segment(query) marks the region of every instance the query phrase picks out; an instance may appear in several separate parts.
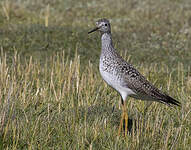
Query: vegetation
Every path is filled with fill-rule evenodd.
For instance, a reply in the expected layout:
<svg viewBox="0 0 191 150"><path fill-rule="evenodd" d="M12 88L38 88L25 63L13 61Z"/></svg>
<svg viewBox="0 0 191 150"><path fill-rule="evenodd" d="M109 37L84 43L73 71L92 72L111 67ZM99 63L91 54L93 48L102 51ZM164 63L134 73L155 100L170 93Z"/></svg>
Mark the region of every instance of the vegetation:
<svg viewBox="0 0 191 150"><path fill-rule="evenodd" d="M187 0L161 0L157 1L145 0L137 0L131 1L121 0L117 2L113 0L109 1L102 0L96 1L80 0L76 1L66 0L37 0L3 0L0 6L0 108L0 149L154 149L190 149L191 143L191 119L190 115L191 101L191 65L190 61L191 55L191 2ZM104 83L99 74L98 67L100 48L100 37L98 33L87 35L87 32L93 28L96 20L105 17L111 21L114 44L117 50L156 86L182 103L182 107L171 108L162 104L139 101L129 98L127 106L129 115L129 133L128 137L121 136L117 138L117 131L119 124L121 112L119 94Z"/></svg>

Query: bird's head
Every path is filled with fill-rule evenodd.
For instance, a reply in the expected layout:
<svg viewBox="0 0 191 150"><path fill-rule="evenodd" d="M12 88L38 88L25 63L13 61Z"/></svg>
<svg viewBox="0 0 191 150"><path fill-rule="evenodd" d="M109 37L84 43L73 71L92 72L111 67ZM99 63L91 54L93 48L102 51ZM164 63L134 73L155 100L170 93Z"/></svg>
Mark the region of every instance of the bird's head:
<svg viewBox="0 0 191 150"><path fill-rule="evenodd" d="M111 31L111 29L109 21L106 19L98 19L100 20L96 21L96 28L95 28L87 33L89 34L95 31L100 31L102 33L110 33Z"/></svg>

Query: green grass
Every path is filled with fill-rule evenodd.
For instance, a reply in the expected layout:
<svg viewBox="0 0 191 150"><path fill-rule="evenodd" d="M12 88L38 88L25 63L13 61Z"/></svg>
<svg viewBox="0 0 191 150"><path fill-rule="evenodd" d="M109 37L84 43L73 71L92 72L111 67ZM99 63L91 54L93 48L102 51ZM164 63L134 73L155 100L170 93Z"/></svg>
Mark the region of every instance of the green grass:
<svg viewBox="0 0 191 150"><path fill-rule="evenodd" d="M77 1L63 0L34 1L24 0L7 0L1 2L0 17L0 128L0 149L154 149L190 149L191 143L191 119L190 115L191 99L191 70L190 66L191 50L191 8L190 0L161 0L157 1L145 0L139 0L131 1L121 0L117 3L113 0L107 2L103 0L95 1L81 0ZM111 20L114 44L118 51L156 86L182 103L182 107L174 109L159 103L151 103L135 100L130 98L127 105L129 117L132 121L130 134L126 137L122 136L117 139L117 134L121 113L119 94L105 84L101 78L98 68L100 49L100 37L98 33L87 35L87 32L93 28L96 20L104 17Z"/></svg>

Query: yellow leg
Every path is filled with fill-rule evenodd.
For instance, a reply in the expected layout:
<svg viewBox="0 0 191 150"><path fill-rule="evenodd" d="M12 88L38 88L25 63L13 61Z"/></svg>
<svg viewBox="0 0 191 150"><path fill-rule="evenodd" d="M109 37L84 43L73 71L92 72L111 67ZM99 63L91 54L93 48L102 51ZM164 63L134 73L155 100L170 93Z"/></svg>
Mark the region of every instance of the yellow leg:
<svg viewBox="0 0 191 150"><path fill-rule="evenodd" d="M128 115L126 109L126 103L124 100L124 104L122 106L123 111L122 114L119 127L118 132L118 136L120 136L121 130L122 129L123 131L123 125L124 127L123 123L125 118L125 137L127 135L128 123Z"/></svg>
<svg viewBox="0 0 191 150"><path fill-rule="evenodd" d="M118 131L118 136L120 136L121 130L122 128L123 130L123 122L124 116L124 112L122 112L120 123Z"/></svg>
<svg viewBox="0 0 191 150"><path fill-rule="evenodd" d="M128 116L126 108L126 101L124 101L123 109L124 113L125 125L125 136L127 136L128 122Z"/></svg>

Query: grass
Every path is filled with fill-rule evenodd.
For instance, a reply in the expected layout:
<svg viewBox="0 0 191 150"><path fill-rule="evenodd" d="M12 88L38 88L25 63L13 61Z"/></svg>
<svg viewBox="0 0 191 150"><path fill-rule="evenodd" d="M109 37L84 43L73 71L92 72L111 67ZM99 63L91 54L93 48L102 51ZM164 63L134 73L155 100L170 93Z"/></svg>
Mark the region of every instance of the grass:
<svg viewBox="0 0 191 150"><path fill-rule="evenodd" d="M191 141L191 121L190 117L191 97L191 70L190 66L191 50L191 44L190 40L191 26L190 20L191 16L191 4L189 0L162 0L156 1L144 0L129 1L121 0L117 3L112 0L111 3L102 0L93 2L87 0L73 1L49 0L45 1L11 0L1 1L0 18L0 88L0 149L190 149ZM130 134L126 137L117 138L117 132L121 114L119 94L109 87L102 81L98 69L100 46L99 34L93 34L87 37L87 32L94 27L95 20L104 17L111 20L114 44L124 58L132 64L155 85L182 103L182 107L173 109L162 104L139 101L130 98L127 105L129 117L132 121L132 128Z"/></svg>

